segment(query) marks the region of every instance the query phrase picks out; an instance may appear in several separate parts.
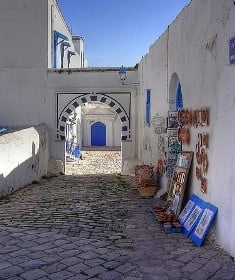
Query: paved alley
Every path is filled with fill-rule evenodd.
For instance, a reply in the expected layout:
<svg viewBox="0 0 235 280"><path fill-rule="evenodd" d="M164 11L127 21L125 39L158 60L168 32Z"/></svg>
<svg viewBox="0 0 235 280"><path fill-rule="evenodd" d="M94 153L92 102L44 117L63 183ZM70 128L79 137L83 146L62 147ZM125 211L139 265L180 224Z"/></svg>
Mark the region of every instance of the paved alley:
<svg viewBox="0 0 235 280"><path fill-rule="evenodd" d="M226 253L208 243L199 248L194 245L191 240L180 234L165 234L158 223L152 217L149 209L157 203L154 199L144 199L139 197L132 178L120 175L120 151L113 152L109 151L86 151L83 159L77 164L70 162L67 170L69 175L44 179L20 190L6 198L0 200L0 279L17 279L31 280L38 279L42 280L49 279L75 279L79 280L88 279L125 279L129 280L176 279L235 279L235 264ZM92 169L90 165L92 161Z"/></svg>

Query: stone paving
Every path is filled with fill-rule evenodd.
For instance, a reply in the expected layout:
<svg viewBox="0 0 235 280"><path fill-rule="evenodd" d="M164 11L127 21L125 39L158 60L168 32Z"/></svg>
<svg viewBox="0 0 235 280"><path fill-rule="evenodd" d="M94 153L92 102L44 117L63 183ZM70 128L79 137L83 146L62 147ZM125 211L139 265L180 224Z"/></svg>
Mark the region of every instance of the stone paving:
<svg viewBox="0 0 235 280"><path fill-rule="evenodd" d="M103 152L101 158L100 151L93 152L91 151L84 154L84 159L77 164L70 163L68 170L74 175L67 175L46 179L22 189L4 199L0 199L0 279L22 279L26 280L43 279L75 279L79 280L88 279L122 279L133 280L144 279L148 280L155 279L235 279L235 266L233 261L226 253L207 242L202 247L198 248L187 238L181 234L165 234L160 225L153 219L148 208L158 203L153 199L144 199L139 197L132 178L120 175L120 152ZM91 158L94 164L93 171L87 169ZM103 163L110 158L109 164Z"/></svg>

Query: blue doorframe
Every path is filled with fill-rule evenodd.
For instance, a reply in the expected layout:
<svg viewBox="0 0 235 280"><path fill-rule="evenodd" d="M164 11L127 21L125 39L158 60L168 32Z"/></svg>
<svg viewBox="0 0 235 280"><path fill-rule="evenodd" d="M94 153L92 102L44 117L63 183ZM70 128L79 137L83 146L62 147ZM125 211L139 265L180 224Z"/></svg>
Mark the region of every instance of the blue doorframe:
<svg viewBox="0 0 235 280"><path fill-rule="evenodd" d="M106 126L101 122L95 122L91 127L91 145L94 146L106 146Z"/></svg>

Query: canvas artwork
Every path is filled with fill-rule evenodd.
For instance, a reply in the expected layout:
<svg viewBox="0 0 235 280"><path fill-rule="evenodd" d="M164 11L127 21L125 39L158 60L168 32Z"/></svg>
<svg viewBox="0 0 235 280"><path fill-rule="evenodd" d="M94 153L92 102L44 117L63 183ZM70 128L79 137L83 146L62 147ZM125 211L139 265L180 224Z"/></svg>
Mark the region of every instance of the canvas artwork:
<svg viewBox="0 0 235 280"><path fill-rule="evenodd" d="M158 114L157 114L152 118L151 125L152 125L154 129L154 133L156 134L160 134L165 132L165 118L161 116Z"/></svg>
<svg viewBox="0 0 235 280"><path fill-rule="evenodd" d="M197 201L199 198L195 195L194 194L190 196L190 198L184 208L180 214L178 218L180 223L183 224L189 215L192 211L195 206Z"/></svg>
<svg viewBox="0 0 235 280"><path fill-rule="evenodd" d="M175 194L173 201L172 207L172 211L176 214L177 214L177 210L179 205L180 198L179 195Z"/></svg>
<svg viewBox="0 0 235 280"><path fill-rule="evenodd" d="M191 213L185 221L183 225L184 229L183 228L183 232L187 237L192 232L195 226L198 222L201 216L204 209L205 209L206 203L203 201L199 199L195 207Z"/></svg>
<svg viewBox="0 0 235 280"><path fill-rule="evenodd" d="M218 210L218 208L208 203L207 202L206 207L195 229L191 235L191 238L194 243L199 246L201 246L211 225Z"/></svg>
<svg viewBox="0 0 235 280"><path fill-rule="evenodd" d="M189 161L188 157L183 155L179 155L177 159L177 161L176 165L183 168L187 168L188 166Z"/></svg>
<svg viewBox="0 0 235 280"><path fill-rule="evenodd" d="M181 152L181 144L178 140L178 137L170 137L172 136L168 137L168 145L169 153L173 154L177 154Z"/></svg>
<svg viewBox="0 0 235 280"><path fill-rule="evenodd" d="M178 112L176 111L169 111L168 114L167 127L170 128L177 128L178 126Z"/></svg>

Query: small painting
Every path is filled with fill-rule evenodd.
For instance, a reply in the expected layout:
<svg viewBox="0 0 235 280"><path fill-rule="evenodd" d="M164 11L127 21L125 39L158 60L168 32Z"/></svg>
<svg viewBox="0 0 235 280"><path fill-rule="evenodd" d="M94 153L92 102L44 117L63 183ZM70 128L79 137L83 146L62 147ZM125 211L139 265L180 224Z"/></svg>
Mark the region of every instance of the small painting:
<svg viewBox="0 0 235 280"><path fill-rule="evenodd" d="M189 236L198 222L201 216L204 209L205 209L206 203L203 201L199 199L195 207L191 213L185 221L183 225L184 229L183 228L183 233L187 236Z"/></svg>
<svg viewBox="0 0 235 280"><path fill-rule="evenodd" d="M212 223L217 213L218 210L219 209L211 204L207 203L202 215L196 227L191 236L192 241L196 244L196 245L201 246Z"/></svg>
<svg viewBox="0 0 235 280"><path fill-rule="evenodd" d="M167 127L170 128L177 128L178 126L178 112L176 111L170 111L168 112Z"/></svg>
<svg viewBox="0 0 235 280"><path fill-rule="evenodd" d="M184 208L180 214L178 218L180 223L183 224L192 211L195 206L197 201L198 201L199 198L196 195L192 194L189 199L187 203Z"/></svg>

